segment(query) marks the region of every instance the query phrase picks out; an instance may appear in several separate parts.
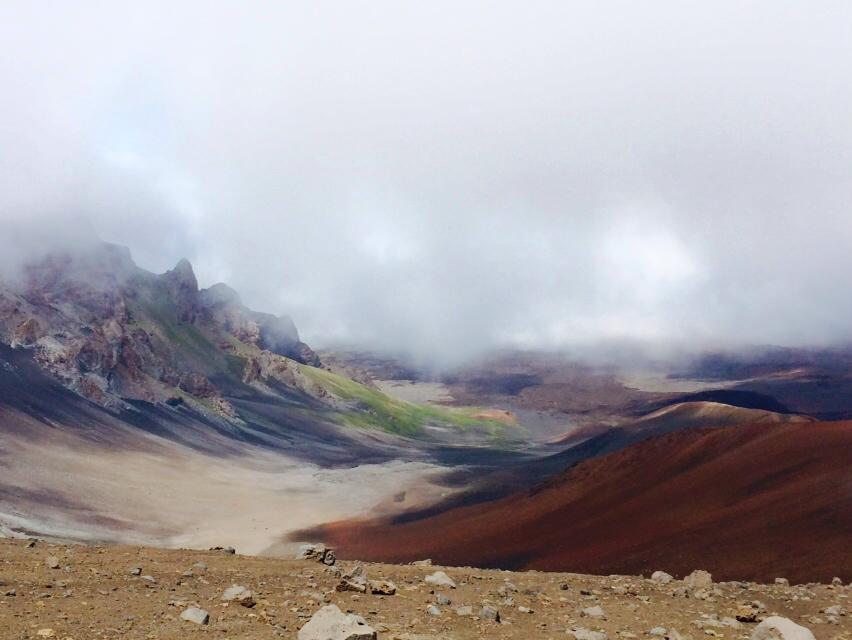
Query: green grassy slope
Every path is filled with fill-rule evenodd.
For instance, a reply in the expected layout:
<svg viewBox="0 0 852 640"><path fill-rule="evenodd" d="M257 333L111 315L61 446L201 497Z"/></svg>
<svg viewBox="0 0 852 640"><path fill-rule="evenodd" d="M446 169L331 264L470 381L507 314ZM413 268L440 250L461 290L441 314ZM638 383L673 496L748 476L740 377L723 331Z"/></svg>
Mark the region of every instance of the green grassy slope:
<svg viewBox="0 0 852 640"><path fill-rule="evenodd" d="M299 365L300 372L305 376L333 395L354 405L352 410L344 413L347 423L364 428L377 428L400 435L418 436L426 425L451 427L462 430L471 429L481 430L493 437L501 437L506 429L511 427L499 421L472 417L481 410L474 407L452 408L429 405L418 405L391 397L376 389L329 371L305 365Z"/></svg>

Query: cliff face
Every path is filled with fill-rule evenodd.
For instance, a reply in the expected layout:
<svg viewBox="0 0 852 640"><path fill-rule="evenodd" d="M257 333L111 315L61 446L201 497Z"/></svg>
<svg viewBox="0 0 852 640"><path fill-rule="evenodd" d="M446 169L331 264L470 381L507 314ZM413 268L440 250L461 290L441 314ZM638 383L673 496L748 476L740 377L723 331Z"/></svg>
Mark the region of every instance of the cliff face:
<svg viewBox="0 0 852 640"><path fill-rule="evenodd" d="M230 378L242 378L257 358L278 356L315 366L321 364L315 353L301 341L291 318L254 312L243 305L235 291L222 284L200 291L191 265L183 259L173 269L159 276L136 267L127 249L102 243L85 251L47 256L24 267L15 278L0 282L0 342L15 348L30 349L39 366L76 392L102 406L118 410L131 400L176 404L193 398L224 417L233 417L234 411L222 396L221 387Z"/></svg>

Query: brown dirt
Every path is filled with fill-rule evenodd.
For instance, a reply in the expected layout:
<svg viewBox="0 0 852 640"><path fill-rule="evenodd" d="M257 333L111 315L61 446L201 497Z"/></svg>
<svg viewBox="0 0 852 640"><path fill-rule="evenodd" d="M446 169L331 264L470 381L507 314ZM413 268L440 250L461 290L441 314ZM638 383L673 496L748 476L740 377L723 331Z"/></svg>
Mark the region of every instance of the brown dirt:
<svg viewBox="0 0 852 640"><path fill-rule="evenodd" d="M52 629L57 639L175 640L196 637L235 639L295 638L297 631L326 601L363 616L378 631L380 640L470 640L483 637L507 639L566 638L566 629L581 627L608 632L610 638L645 636L655 625L678 630L686 639L707 636L732 639L747 638L755 624L744 624L737 628L719 626L712 620L734 615L740 603L761 600L769 613L780 614L812 629L818 640L852 637L850 618L843 615L832 625L821 610L836 603L846 608L852 588L823 585L788 587L747 584L717 584L707 593L708 599L678 596L679 581L664 586L639 577L602 577L571 574L520 573L456 568L443 569L458 583L458 589L438 589L454 601L437 616L426 615L425 608L436 601L433 588L422 579L438 567L365 565L369 578L390 578L399 589L393 597L334 592L338 580L328 568L316 563L205 552L134 547L96 547L51 545L41 542L29 550L23 540L0 540L0 638L36 640L40 630ZM257 604L253 609L220 601L223 590L236 582L254 591ZM499 608L502 624L456 615L454 608L469 604L477 613L484 602ZM180 612L194 604L210 612L210 625L200 626L180 620ZM601 605L607 620L580 617L582 608ZM54 555L61 568L49 569L45 560ZM207 563L207 570L192 568L197 561ZM140 566L141 576L131 575L129 569ZM520 612L519 606L530 608L532 613ZM142 576L150 576L156 581L149 584ZM816 615L822 622L810 621Z"/></svg>
<svg viewBox="0 0 852 640"><path fill-rule="evenodd" d="M488 419L498 421L509 425L513 425L517 424L517 418L513 412L507 410L493 409L488 409L476 413L471 417L478 419Z"/></svg>
<svg viewBox="0 0 852 640"><path fill-rule="evenodd" d="M701 565L723 578L769 580L778 575L801 581L830 579L834 574L852 580L852 555L848 554L852 522L852 422L823 423L791 422L680 432L660 437L603 457L581 463L542 486L498 501L452 509L431 517L408 521L344 522L326 526L321 534L345 556L397 563L427 556L444 563L520 569L570 570L591 573L643 573L661 569L680 576Z"/></svg>

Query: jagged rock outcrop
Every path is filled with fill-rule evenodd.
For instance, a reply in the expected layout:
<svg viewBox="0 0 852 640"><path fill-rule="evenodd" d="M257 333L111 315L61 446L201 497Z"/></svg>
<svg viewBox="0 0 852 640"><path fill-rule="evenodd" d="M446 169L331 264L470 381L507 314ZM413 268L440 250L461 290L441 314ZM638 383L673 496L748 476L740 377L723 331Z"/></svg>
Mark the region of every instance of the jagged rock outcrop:
<svg viewBox="0 0 852 640"><path fill-rule="evenodd" d="M300 340L292 319L254 312L243 305L235 291L222 284L201 291L191 265L185 259L161 276L136 267L127 248L101 243L81 249L47 256L24 266L15 276L0 280L0 343L32 351L34 360L63 384L97 404L112 409L129 408L128 402L139 400L176 406L189 401L196 409L232 419L236 414L215 381L241 375L245 382L272 377L287 384L296 381L288 358L318 366L318 356ZM237 360L244 362L245 374L235 369Z"/></svg>
<svg viewBox="0 0 852 640"><path fill-rule="evenodd" d="M295 324L289 316L275 316L271 314L252 311L243 304L237 292L223 283L219 283L200 293L200 303L213 320L240 341L254 345L263 350L282 355L302 363L318 366L320 361L316 353L300 340Z"/></svg>

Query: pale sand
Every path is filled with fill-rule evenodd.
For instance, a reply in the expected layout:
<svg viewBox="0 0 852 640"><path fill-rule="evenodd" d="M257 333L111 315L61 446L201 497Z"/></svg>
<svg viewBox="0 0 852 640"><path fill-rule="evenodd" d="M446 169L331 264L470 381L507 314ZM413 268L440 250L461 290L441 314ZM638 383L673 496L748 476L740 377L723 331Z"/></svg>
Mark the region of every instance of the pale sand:
<svg viewBox="0 0 852 640"><path fill-rule="evenodd" d="M454 399L446 385L436 382L420 382L409 380L373 380L377 387L384 393L392 397L405 401L420 404L428 403L439 404L452 402Z"/></svg>
<svg viewBox="0 0 852 640"><path fill-rule="evenodd" d="M150 452L122 450L86 443L66 433L54 432L41 440L6 432L0 433L0 526L68 539L95 540L201 549L216 546L233 546L241 553L289 552L289 547L280 545L283 535L334 520L405 507L435 498L447 490L432 483L440 468L426 463L400 462L365 465L348 469L324 469L283 455L246 447L244 456L224 458L210 456L146 435L153 445Z"/></svg>

